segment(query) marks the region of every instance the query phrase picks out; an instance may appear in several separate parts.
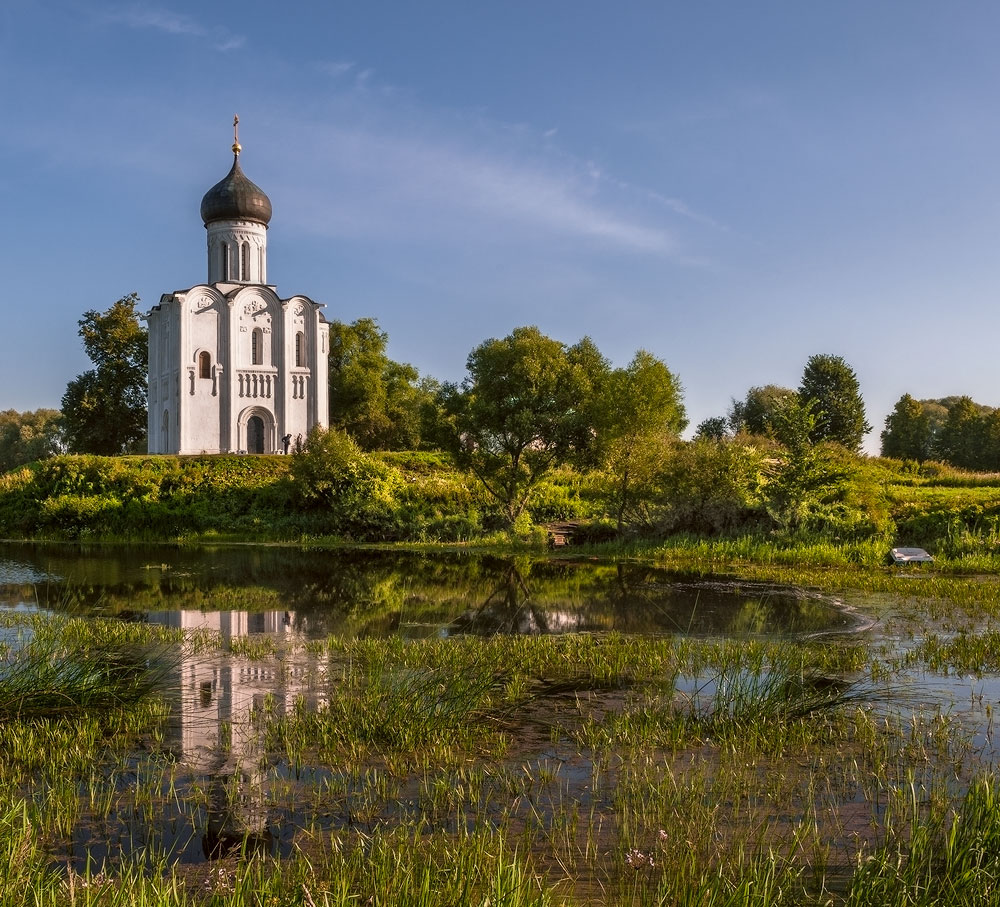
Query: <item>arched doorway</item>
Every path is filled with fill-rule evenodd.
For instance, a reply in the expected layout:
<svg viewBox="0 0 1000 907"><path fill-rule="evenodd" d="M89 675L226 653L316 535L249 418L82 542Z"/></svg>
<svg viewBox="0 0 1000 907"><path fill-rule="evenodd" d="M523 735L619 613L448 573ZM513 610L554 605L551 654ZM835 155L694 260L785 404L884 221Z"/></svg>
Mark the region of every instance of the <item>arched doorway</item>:
<svg viewBox="0 0 1000 907"><path fill-rule="evenodd" d="M241 412L237 421L237 428L239 444L238 449L250 454L262 454L273 453L275 449L275 421L273 413L264 407L255 405L248 407Z"/></svg>
<svg viewBox="0 0 1000 907"><path fill-rule="evenodd" d="M263 454L265 450L264 437L265 439L265 428L263 419L258 415L252 415L247 422L247 447L248 453L255 454Z"/></svg>

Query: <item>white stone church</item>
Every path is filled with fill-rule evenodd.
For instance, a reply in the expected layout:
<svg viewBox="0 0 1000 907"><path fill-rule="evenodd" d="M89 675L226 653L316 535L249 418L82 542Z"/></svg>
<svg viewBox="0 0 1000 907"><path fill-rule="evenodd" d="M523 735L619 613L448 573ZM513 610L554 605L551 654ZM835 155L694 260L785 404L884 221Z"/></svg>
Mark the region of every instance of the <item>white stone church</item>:
<svg viewBox="0 0 1000 907"><path fill-rule="evenodd" d="M319 304L302 295L281 299L267 280L266 240L272 209L268 196L244 175L239 163L239 138L233 143L234 163L228 175L205 194L201 204L201 217L207 230L208 282L165 295L147 315L149 344L148 407L148 449L150 453L194 454L231 452L266 453L283 451L285 437L304 439L311 427L328 425L328 355L329 327Z"/></svg>

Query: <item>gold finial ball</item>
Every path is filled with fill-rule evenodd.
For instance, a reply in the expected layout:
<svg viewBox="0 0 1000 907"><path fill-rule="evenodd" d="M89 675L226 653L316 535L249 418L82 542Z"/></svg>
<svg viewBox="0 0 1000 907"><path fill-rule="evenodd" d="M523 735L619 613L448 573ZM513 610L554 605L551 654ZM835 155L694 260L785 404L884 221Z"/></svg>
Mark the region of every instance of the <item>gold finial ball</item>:
<svg viewBox="0 0 1000 907"><path fill-rule="evenodd" d="M233 142L232 149L233 153L237 155L241 152L242 148L238 142Z"/></svg>

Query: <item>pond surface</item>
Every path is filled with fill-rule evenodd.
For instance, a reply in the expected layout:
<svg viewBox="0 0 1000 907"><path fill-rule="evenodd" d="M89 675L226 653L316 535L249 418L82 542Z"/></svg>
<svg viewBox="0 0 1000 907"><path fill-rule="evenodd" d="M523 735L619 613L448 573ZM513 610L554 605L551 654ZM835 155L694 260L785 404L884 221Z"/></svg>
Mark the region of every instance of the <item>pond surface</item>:
<svg viewBox="0 0 1000 907"><path fill-rule="evenodd" d="M849 631L858 627L857 618L836 599L799 589L721 580L695 580L643 565L496 558L476 555L429 555L265 547L80 549L74 546L1 545L0 550L0 607L42 609L84 615L118 616L186 628L204 627L232 635L274 633L316 638L328 635L422 637L461 634L537 634L616 631L624 633L786 637Z"/></svg>
<svg viewBox="0 0 1000 907"><path fill-rule="evenodd" d="M161 755L169 755L172 797L164 796L154 819L131 804L96 823L79 822L59 857L78 866L154 846L181 863L197 863L221 854L220 843L231 828L275 855L289 854L301 804L319 789L344 788L347 806L322 821L326 827L358 823L349 792L358 779L314 766L305 773L262 751L254 720L265 710L282 714L323 705L328 695L329 656L308 643L334 634L347 637L445 638L459 635L626 634L795 639L857 631L863 622L837 599L805 590L718 579L695 579L642 565L498 558L474 555L430 555L263 547L82 549L72 546L2 544L0 548L0 608L116 618L216 634L223 645L210 651L184 652L170 669L166 694L173 706ZM422 797L415 783L401 788L390 809L373 813L372 823L384 822ZM236 650L255 641L274 642L278 658L240 657ZM557 754L545 741L530 757L531 766L543 766ZM591 768L581 761L577 785L584 792ZM291 791L280 806L276 790Z"/></svg>
<svg viewBox="0 0 1000 907"><path fill-rule="evenodd" d="M884 837L895 795L960 799L971 776L999 760L993 717L1000 704L1000 676L990 662L972 674L905 658L925 639L978 633L983 615L937 601L918 608L918 594L845 592L860 612L816 591L673 573L640 564L393 552L341 552L291 547L108 548L0 543L0 653L23 642L40 613L183 628L185 643L167 645L163 699L151 728L98 756L92 769L56 776L26 773L9 788L44 816L70 801L72 818L46 827L44 842L56 870L114 870L121 857L179 865L200 894L215 892L247 850L293 861L328 839L364 849L402 829L416 830L407 847L444 834L453 845L494 831L528 854L551 883L609 903L636 884L634 856L649 859L676 836L682 851L718 845L724 861L727 836L771 854L806 846L836 879L847 880L862 857ZM513 703L510 712L458 718L459 730L411 744L362 732L409 728L447 714L479 672ZM752 694L755 686L845 702L800 725ZM793 674L782 675L780 659L754 661L762 639L782 641L767 650L790 654ZM668 717L710 715L723 716L689 733ZM520 665L538 652L557 654L552 661ZM736 733L726 736L728 714L742 715ZM814 672L803 675L795 659L804 651ZM751 709L738 713L743 691Z"/></svg>

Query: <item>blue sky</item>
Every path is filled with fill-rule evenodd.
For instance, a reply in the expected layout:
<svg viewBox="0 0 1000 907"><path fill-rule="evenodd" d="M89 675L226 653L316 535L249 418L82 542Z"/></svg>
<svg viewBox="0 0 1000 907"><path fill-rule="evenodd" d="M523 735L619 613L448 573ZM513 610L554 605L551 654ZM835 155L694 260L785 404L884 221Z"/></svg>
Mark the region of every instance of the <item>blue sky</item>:
<svg viewBox="0 0 1000 907"><path fill-rule="evenodd" d="M232 116L239 113L243 171L272 198L268 277L285 296L301 292L325 304L329 319L376 318L390 336L390 355L442 380L461 380L468 351L483 340L528 323L569 344L588 334L617 366L642 346L662 358L681 377L691 424L724 411L753 384L796 385L812 353L840 354L856 369L874 429L866 447L875 451L885 416L904 391L922 398L967 393L983 404L1000 405L996 348L1000 332L1000 104L999 5L994 3L874 2L477 2L149 3L59 0L1 0L0 11L0 262L4 275L0 408L58 407L66 382L88 366L76 333L78 317L135 290L150 308L162 294L206 279L205 233L198 214L201 197L231 166Z"/></svg>

